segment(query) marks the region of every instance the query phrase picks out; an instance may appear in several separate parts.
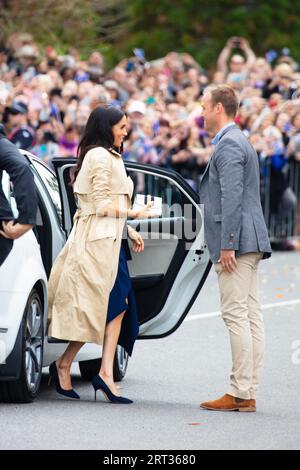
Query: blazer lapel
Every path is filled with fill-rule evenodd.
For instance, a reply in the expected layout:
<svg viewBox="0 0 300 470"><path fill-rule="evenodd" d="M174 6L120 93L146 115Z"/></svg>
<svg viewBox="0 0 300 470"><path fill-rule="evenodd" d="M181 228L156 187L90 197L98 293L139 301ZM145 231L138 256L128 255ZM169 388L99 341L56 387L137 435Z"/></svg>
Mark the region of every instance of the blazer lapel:
<svg viewBox="0 0 300 470"><path fill-rule="evenodd" d="M210 166L210 165L215 154L215 150L214 150L210 159L208 163L202 176L201 180L201 182L208 173Z"/></svg>
<svg viewBox="0 0 300 470"><path fill-rule="evenodd" d="M217 143L213 152L211 158L208 163L201 179L202 181L208 172L210 165L215 154L217 149L218 144L222 138L223 138L226 133L233 129L238 129L240 128L236 125L232 125L224 130L220 137L220 139L218 143Z"/></svg>

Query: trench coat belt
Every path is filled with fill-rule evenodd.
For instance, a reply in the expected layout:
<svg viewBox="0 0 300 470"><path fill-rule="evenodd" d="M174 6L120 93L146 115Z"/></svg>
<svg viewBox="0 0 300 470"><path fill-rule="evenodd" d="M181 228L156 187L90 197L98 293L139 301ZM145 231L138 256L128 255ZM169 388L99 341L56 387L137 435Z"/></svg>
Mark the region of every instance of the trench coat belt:
<svg viewBox="0 0 300 470"><path fill-rule="evenodd" d="M74 239L77 223L80 217L85 217L91 215L95 215L96 213L96 209L95 204L89 203L84 203L84 205L80 207L78 207L74 215L73 220L73 228L69 237L69 241L73 243Z"/></svg>
<svg viewBox="0 0 300 470"><path fill-rule="evenodd" d="M85 217L91 215L95 215L96 213L96 205L93 203L85 203L83 204L77 208L77 210L74 216L74 223L80 217Z"/></svg>

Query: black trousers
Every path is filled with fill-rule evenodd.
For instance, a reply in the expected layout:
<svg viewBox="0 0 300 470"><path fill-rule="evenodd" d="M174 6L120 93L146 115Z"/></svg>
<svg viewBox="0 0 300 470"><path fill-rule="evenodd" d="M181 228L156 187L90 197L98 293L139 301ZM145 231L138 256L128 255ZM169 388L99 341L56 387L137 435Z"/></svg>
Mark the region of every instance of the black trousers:
<svg viewBox="0 0 300 470"><path fill-rule="evenodd" d="M9 254L13 246L13 240L7 239L0 235L0 266L1 266ZM2 223L0 220L0 227L2 230Z"/></svg>

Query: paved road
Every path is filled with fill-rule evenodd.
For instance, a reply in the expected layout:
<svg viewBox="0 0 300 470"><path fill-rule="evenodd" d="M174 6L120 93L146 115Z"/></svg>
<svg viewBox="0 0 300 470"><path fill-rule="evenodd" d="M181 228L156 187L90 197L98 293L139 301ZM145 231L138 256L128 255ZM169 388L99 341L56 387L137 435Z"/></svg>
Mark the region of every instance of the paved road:
<svg viewBox="0 0 300 470"><path fill-rule="evenodd" d="M230 360L228 337L222 321L214 312L212 316L205 315L219 309L216 275L212 271L190 314L189 318L175 334L162 340L139 341L129 366L127 378L122 384L122 394L135 400L134 406L114 406L101 401L94 403L92 387L81 381L76 366L74 370L74 386L83 399L78 403L70 402L59 398L52 389L47 387L45 374L41 395L33 405L0 405L0 449L225 449L300 449L300 254L290 253L276 253L271 260L261 263L261 288L262 302L267 307L264 311L267 339L264 378L260 391L257 414L231 413L214 413L200 410L199 403L204 400L214 399L226 392Z"/></svg>

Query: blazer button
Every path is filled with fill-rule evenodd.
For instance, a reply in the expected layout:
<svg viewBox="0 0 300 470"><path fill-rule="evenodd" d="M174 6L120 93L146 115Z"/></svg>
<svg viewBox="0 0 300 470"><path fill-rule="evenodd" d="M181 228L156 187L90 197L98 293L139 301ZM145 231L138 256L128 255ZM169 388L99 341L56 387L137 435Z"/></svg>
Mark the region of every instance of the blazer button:
<svg viewBox="0 0 300 470"><path fill-rule="evenodd" d="M234 238L234 234L232 232L230 235L231 240L232 239Z"/></svg>

